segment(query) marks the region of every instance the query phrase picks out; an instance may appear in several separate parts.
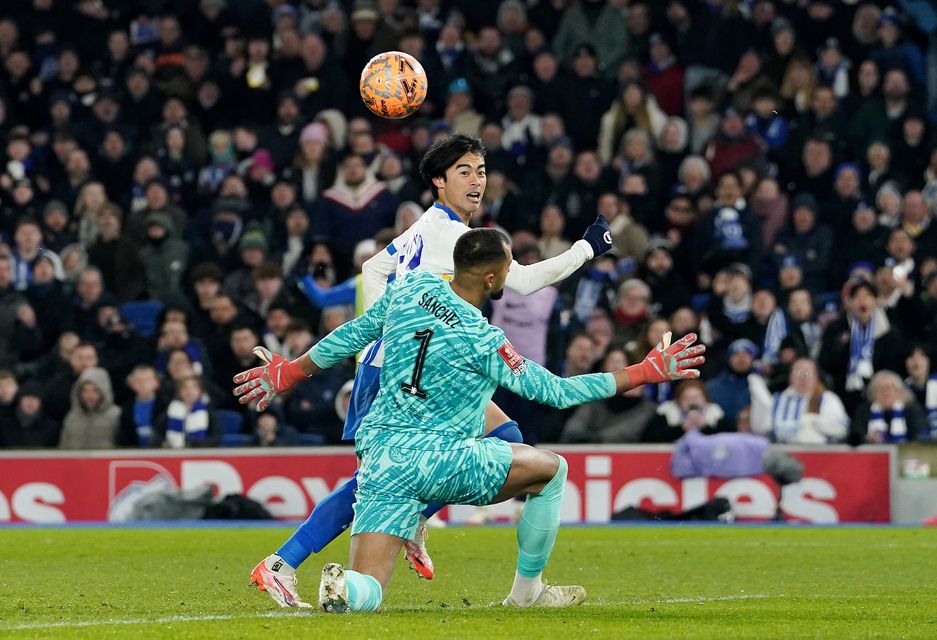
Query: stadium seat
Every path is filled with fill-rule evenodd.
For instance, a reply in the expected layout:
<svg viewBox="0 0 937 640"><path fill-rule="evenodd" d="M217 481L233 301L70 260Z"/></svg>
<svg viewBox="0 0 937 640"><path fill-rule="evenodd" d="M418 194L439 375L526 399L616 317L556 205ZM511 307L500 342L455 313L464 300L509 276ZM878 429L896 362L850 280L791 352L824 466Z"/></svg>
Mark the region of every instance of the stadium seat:
<svg viewBox="0 0 937 640"><path fill-rule="evenodd" d="M228 410L218 410L216 413L224 435L240 435L243 422L243 417L240 413Z"/></svg>
<svg viewBox="0 0 937 640"><path fill-rule="evenodd" d="M324 445L326 441L324 435L316 434L299 433L299 445L304 446L317 446Z"/></svg>
<svg viewBox="0 0 937 640"><path fill-rule="evenodd" d="M162 303L156 300L144 300L124 303L121 307L121 314L124 319L135 327L140 335L147 338L153 336L156 330L156 325L157 319L164 306Z"/></svg>
<svg viewBox="0 0 937 640"><path fill-rule="evenodd" d="M219 442L219 446L226 447L250 446L254 440L250 435L235 433L225 433Z"/></svg>

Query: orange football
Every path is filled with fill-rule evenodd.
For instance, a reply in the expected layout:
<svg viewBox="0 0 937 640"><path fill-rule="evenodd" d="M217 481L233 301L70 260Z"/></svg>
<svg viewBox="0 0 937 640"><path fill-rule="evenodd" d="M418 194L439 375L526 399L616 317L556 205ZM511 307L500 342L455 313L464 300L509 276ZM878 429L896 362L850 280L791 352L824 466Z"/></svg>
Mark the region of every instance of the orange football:
<svg viewBox="0 0 937 640"><path fill-rule="evenodd" d="M360 96L371 112L383 118L398 119L408 116L421 106L427 95L427 77L421 65L414 57L400 51L392 51L379 54L370 60L363 70L360 79Z"/></svg>

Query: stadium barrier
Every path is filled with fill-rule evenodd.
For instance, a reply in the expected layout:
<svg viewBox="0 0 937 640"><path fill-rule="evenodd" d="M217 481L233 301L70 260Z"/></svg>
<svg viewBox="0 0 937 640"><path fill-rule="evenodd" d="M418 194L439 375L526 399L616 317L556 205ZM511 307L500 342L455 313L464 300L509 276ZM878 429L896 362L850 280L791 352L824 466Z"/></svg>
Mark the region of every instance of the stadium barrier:
<svg viewBox="0 0 937 640"><path fill-rule="evenodd" d="M189 489L208 483L215 486L217 494L242 493L265 504L278 519L303 519L318 501L353 474L356 464L352 449L344 448L158 451L0 452L0 522L48 523L126 520L134 501L147 493L167 488ZM670 446L580 445L557 448L569 461L569 475L563 509L564 522L606 523L613 513L630 505L677 511L693 507L715 496L729 497L737 520L769 520L775 515L780 487L768 476L728 479L706 478L676 479L669 473ZM860 448L786 449L805 464L804 479L784 488L780 506L788 520L815 523L861 522L890 523L893 505L892 492L896 482L896 449L888 445ZM472 514L474 507L449 507L440 514L451 522L463 522ZM511 510L509 502L500 509Z"/></svg>

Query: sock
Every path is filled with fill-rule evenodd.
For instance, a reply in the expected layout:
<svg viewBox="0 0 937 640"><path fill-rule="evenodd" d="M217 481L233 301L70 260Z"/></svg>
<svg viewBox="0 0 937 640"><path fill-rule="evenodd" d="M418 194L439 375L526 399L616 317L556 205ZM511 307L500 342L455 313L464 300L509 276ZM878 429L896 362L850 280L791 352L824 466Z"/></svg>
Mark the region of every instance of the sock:
<svg viewBox="0 0 937 640"><path fill-rule="evenodd" d="M560 512L567 473L567 464L563 456L558 456L559 466L556 473L539 494L529 496L517 527L518 549L517 572L522 577L535 578L540 575L550 556L560 524Z"/></svg>
<svg viewBox="0 0 937 640"><path fill-rule="evenodd" d="M523 443L523 438L516 421L511 420L500 425L486 434L484 438L494 437L510 443ZM439 503L429 503L422 513L423 516L428 519L440 511L446 505Z"/></svg>
<svg viewBox="0 0 937 640"><path fill-rule="evenodd" d="M379 607L382 601L382 588L379 582L372 576L345 569L344 573L348 595L348 601L349 609L353 611L374 611Z"/></svg>
<svg viewBox="0 0 937 640"><path fill-rule="evenodd" d="M280 556L276 554L272 554L265 559L264 563L269 570L286 575L290 575L295 574L295 568L291 566Z"/></svg>
<svg viewBox="0 0 937 640"><path fill-rule="evenodd" d="M290 567L297 568L306 560L311 553L320 551L351 525L354 516L353 507L355 500L355 491L357 487L357 472L350 480L338 488L317 504L313 511L282 546L276 552Z"/></svg>
<svg viewBox="0 0 937 640"><path fill-rule="evenodd" d="M540 595L543 589L541 577L539 574L533 578L522 576L518 573L516 573L510 596L510 597L518 606L528 606L535 602Z"/></svg>

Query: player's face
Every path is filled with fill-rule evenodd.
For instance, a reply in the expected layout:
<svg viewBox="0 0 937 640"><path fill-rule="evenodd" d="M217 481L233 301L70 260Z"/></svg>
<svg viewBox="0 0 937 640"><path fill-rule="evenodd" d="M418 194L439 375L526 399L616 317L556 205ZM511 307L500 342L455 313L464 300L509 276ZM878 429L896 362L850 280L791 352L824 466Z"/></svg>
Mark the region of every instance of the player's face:
<svg viewBox="0 0 937 640"><path fill-rule="evenodd" d="M454 165L447 169L445 178L441 180L437 179L436 186L439 191L441 202L463 217L471 217L479 208L486 188L487 180L484 156L467 152L457 160Z"/></svg>

